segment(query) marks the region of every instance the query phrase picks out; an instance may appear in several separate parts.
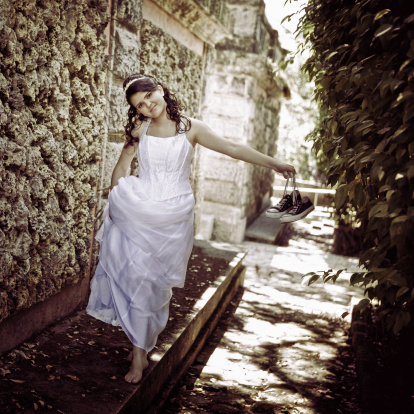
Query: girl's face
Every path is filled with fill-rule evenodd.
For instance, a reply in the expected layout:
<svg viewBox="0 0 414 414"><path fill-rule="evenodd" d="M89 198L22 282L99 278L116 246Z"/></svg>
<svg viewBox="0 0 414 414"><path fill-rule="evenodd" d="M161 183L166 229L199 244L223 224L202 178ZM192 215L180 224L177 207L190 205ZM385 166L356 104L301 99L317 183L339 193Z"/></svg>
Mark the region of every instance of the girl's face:
<svg viewBox="0 0 414 414"><path fill-rule="evenodd" d="M137 112L147 118L156 118L160 116L165 109L166 103L163 97L164 93L162 88L159 84L155 91L142 92L138 92L131 96L130 100L131 104L136 108Z"/></svg>

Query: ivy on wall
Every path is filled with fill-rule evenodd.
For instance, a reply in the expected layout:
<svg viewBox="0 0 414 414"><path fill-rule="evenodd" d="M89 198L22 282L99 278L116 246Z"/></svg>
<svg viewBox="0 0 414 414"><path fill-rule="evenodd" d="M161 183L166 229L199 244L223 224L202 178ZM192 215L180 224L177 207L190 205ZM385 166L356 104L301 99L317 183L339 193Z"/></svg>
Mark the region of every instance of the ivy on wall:
<svg viewBox="0 0 414 414"><path fill-rule="evenodd" d="M373 300L379 304L379 312L386 318L387 326L396 333L411 322L414 310L414 112L414 2L410 0L371 0L361 1L323 0L309 0L299 28L304 37L303 47L310 46L312 53L303 68L316 84L315 97L321 107L321 118L318 127L313 131L314 149L326 159L328 184L337 186L335 200L336 212L344 219L349 219L354 212L355 222L365 227L365 249L360 256L360 265L365 271L351 275L351 284L361 284L365 289L366 298L358 304L361 311Z"/></svg>

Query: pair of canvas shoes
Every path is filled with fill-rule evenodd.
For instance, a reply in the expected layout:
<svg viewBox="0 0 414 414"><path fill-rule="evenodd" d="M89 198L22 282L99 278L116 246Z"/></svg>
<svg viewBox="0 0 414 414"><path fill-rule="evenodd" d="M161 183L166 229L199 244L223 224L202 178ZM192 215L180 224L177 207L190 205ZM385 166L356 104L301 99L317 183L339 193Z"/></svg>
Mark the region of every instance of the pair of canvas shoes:
<svg viewBox="0 0 414 414"><path fill-rule="evenodd" d="M292 193L288 194L284 193L283 198L274 206L270 208L266 211L266 216L270 218L280 219L281 223L287 223L296 221L301 219L307 216L315 208L313 204L307 196L302 198L298 189L294 189Z"/></svg>

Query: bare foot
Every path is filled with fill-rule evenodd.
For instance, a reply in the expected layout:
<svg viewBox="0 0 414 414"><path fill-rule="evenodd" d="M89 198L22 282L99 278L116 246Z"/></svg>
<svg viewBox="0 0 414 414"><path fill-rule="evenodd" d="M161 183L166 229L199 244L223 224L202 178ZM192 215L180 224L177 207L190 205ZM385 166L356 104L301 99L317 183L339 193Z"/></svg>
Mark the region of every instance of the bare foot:
<svg viewBox="0 0 414 414"><path fill-rule="evenodd" d="M136 384L141 380L143 371L147 368L149 364L147 360L147 354L145 350L137 347L133 346L132 357L132 361L131 366L129 371L125 377L125 381L129 383Z"/></svg>

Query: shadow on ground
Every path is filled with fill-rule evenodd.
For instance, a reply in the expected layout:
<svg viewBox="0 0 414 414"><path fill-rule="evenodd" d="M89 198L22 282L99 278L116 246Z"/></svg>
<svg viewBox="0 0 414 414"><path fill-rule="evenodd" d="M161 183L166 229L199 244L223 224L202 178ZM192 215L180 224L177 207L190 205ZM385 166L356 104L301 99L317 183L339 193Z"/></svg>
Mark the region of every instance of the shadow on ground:
<svg viewBox="0 0 414 414"><path fill-rule="evenodd" d="M304 296L293 287L281 290L285 295L289 295L292 305L274 303L262 293L258 299L253 285L239 293L220 324L180 385L179 389L165 408L165 413L298 413L359 413L359 397L353 355L350 346L346 343L347 323L326 313L317 314L301 309L294 303L304 301Z"/></svg>
<svg viewBox="0 0 414 414"><path fill-rule="evenodd" d="M362 294L359 290L350 287L346 276L333 285L316 284L309 287L301 284L303 274L312 271L354 267L358 259L340 257L328 253L329 236L328 241L321 246L320 240L306 240L302 237L290 240L289 246L281 247L250 242L245 242L239 247L249 251L245 261L247 267L245 287L232 302L223 319L188 373L164 408L164 414L215 413L219 414L232 413L301 413L306 414L361 413L359 392L353 353L348 341L349 319L345 320L340 317Z"/></svg>

